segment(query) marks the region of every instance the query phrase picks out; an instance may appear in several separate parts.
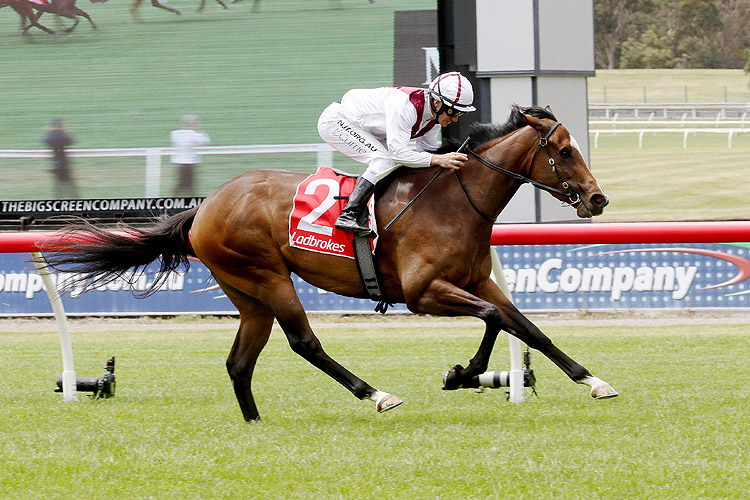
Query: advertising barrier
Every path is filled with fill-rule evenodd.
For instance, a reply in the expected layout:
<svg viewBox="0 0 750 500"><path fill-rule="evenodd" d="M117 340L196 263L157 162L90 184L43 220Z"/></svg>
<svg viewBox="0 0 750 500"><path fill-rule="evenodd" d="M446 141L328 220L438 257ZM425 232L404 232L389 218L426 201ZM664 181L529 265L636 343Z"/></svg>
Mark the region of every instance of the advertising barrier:
<svg viewBox="0 0 750 500"><path fill-rule="evenodd" d="M509 245L496 246L515 303L519 309L529 311L658 309L743 308L750 307L750 243L695 243L690 244ZM172 273L161 288L148 298L135 298L132 292L144 291L156 277L157 266L153 265L132 280L133 287L122 279L84 294L82 289L69 289L62 295L65 311L70 315L211 314L236 314L236 310L211 278L210 272L199 261L193 261L188 273ZM52 315L50 304L43 287L41 278L26 254L0 254L0 315ZM376 304L369 300L344 297L313 287L294 275L297 292L304 308L310 312L371 312ZM70 275L52 273L52 278L59 288L66 288ZM404 304L398 304L394 310L405 310Z"/></svg>

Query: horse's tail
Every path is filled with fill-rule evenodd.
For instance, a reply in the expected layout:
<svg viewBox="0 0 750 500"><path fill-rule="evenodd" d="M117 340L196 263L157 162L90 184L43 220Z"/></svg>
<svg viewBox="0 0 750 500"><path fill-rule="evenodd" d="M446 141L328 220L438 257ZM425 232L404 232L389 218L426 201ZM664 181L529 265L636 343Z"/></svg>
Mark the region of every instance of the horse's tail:
<svg viewBox="0 0 750 500"><path fill-rule="evenodd" d="M117 279L123 279L132 285L147 265L159 258L160 266L156 278L146 291L136 295L147 296L157 291L167 278L169 273L183 267L187 270L189 266L188 258L195 255L189 240L189 232L198 208L189 210L170 217L159 219L151 229L143 229L127 226L121 231L108 231L86 222L75 224L64 230L62 250L45 255L46 267L60 272L73 273L73 280L66 280L67 286L86 283L89 289L107 284Z"/></svg>

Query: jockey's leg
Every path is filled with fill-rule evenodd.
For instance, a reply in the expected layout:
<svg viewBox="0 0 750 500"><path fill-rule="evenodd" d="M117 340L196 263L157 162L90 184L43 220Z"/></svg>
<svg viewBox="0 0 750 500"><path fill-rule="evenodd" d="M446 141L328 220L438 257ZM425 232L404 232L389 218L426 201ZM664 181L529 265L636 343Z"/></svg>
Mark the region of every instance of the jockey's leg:
<svg viewBox="0 0 750 500"><path fill-rule="evenodd" d="M375 188L375 184L361 175L358 179L346 205L337 219L334 224L336 228L357 233L361 235L372 236L372 231L366 224L365 219L361 216L366 215L366 209L368 201Z"/></svg>
<svg viewBox="0 0 750 500"><path fill-rule="evenodd" d="M368 168L359 178L351 195L348 204L335 224L337 228L360 233L370 234L371 230L365 226L362 217L369 198L378 180L384 177L395 168L387 147L374 135L352 123L344 116L339 103L333 103L324 110L318 121L318 130L321 137L328 145L358 162L366 164Z"/></svg>

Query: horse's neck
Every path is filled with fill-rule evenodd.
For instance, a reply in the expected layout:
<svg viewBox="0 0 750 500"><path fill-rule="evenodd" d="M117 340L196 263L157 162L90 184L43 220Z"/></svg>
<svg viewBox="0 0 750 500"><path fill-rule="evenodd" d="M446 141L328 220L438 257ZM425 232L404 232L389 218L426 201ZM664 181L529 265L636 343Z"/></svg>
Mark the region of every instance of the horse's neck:
<svg viewBox="0 0 750 500"><path fill-rule="evenodd" d="M461 174L465 181L467 189L477 205L481 208L483 212L495 218L501 213L521 186L522 182L484 165L479 160L470 157L470 161L465 168L461 169ZM509 171L529 177L530 151L528 140L530 129L526 127L492 142L474 151L480 156L491 163Z"/></svg>

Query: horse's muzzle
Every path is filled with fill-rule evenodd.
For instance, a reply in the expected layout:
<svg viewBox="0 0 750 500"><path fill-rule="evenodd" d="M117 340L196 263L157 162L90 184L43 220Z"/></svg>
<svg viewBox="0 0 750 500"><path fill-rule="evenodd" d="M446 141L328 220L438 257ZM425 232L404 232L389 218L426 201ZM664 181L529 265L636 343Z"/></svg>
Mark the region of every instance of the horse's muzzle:
<svg viewBox="0 0 750 500"><path fill-rule="evenodd" d="M577 215L581 218L588 218L602 214L604 209L609 203L608 197L602 193L595 193L587 200L584 199L579 205L577 209Z"/></svg>

